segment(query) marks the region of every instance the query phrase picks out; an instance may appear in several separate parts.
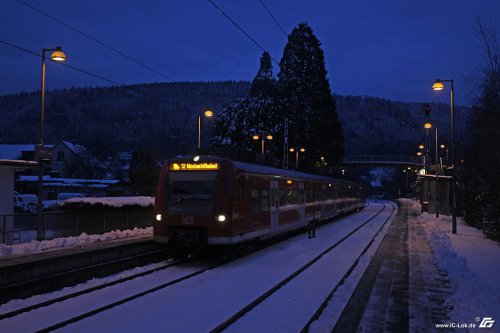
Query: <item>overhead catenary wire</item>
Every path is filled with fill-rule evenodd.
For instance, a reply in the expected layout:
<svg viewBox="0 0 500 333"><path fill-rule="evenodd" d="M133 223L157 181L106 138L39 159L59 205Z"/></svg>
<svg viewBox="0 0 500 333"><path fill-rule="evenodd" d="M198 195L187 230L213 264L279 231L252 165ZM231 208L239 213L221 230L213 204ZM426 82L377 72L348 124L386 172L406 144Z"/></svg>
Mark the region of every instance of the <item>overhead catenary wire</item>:
<svg viewBox="0 0 500 333"><path fill-rule="evenodd" d="M284 29L283 28L272 13L270 11L267 6L266 6L262 0L259 0L259 1L266 11L271 17L279 28L285 37L287 37L288 36Z"/></svg>
<svg viewBox="0 0 500 333"><path fill-rule="evenodd" d="M88 75L102 80L112 84L117 85L124 86L124 84L119 83L96 74L94 74L86 70L73 66L61 62L57 62L57 64L67 67L80 72ZM43 56L42 55L24 48L2 40L0 40L0 43L30 54L41 58Z"/></svg>
<svg viewBox="0 0 500 333"><path fill-rule="evenodd" d="M249 39L260 49L264 52L268 52L270 54L266 49L265 49L252 37L239 25L227 14L211 0L207 0L224 16L234 25ZM280 62L277 61L270 55L270 57L278 66Z"/></svg>
<svg viewBox="0 0 500 333"><path fill-rule="evenodd" d="M155 73L172 82L177 82L173 78L161 72L138 60L111 46L82 31L64 22L34 6L22 0L17 0L18 2L31 9L70 29L80 34L98 44L112 51L117 54L118 54L139 65Z"/></svg>

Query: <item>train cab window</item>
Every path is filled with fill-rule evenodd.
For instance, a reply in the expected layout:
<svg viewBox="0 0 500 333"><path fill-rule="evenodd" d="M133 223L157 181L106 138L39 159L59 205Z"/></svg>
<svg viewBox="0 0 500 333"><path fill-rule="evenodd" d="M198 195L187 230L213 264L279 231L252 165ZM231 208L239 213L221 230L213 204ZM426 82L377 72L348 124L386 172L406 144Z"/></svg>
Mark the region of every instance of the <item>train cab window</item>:
<svg viewBox="0 0 500 333"><path fill-rule="evenodd" d="M269 198L268 191L266 190L261 190L260 203L260 211L265 212L267 212L269 209Z"/></svg>
<svg viewBox="0 0 500 333"><path fill-rule="evenodd" d="M217 172L198 172L194 171L192 172L185 172L171 173L169 177L169 197L172 199L178 199L180 198L185 199L189 198L198 199L210 199L215 187Z"/></svg>
<svg viewBox="0 0 500 333"><path fill-rule="evenodd" d="M258 213L259 211L259 190L256 189L252 189L251 192L251 213Z"/></svg>

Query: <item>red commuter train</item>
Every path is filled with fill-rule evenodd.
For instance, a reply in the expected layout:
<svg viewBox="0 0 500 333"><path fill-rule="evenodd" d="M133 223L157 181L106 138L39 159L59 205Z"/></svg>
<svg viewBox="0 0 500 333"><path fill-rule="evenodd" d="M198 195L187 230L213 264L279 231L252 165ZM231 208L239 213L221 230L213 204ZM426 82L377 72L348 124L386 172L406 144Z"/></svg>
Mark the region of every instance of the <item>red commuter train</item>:
<svg viewBox="0 0 500 333"><path fill-rule="evenodd" d="M250 241L269 238L295 229L304 228L311 222L327 219L340 214L364 208L365 200L363 186L358 183L317 175L242 162L211 156L189 156L170 160L163 165L157 187L154 211L154 239L160 242L196 247L208 245L232 245Z"/></svg>

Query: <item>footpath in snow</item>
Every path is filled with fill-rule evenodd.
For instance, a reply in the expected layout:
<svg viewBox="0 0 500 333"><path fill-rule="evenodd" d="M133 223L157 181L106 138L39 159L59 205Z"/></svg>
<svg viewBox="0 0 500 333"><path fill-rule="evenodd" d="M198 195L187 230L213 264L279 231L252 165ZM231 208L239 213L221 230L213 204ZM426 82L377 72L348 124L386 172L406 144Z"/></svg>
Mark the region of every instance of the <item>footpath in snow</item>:
<svg viewBox="0 0 500 333"><path fill-rule="evenodd" d="M430 249L430 258L425 258L425 254L420 256L421 264L426 264L427 272L433 271L431 266L436 266L438 274L431 276L423 276L428 280L443 280L448 290L443 306L447 309L447 315L448 319L441 322L433 322L434 329L457 328L467 329L471 331L481 331L489 327L489 332L500 332L500 243L488 239L481 231L464 224L463 219L458 219L457 234L451 234L451 216L441 215L437 217L432 214L424 213L409 219L409 223L413 223L414 238L410 238L410 251L422 253L426 251L417 240L419 235L424 236ZM409 206L410 213L418 213L419 206L416 202ZM432 295L426 294L420 296L432 300ZM420 327L424 329L433 330L428 327ZM418 307L413 309L418 314Z"/></svg>

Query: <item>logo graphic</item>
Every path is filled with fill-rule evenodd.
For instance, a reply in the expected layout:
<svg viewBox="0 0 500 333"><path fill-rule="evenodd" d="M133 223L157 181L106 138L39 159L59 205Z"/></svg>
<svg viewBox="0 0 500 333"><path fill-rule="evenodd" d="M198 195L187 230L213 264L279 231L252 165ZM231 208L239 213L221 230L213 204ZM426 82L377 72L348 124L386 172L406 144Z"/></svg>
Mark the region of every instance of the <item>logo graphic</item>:
<svg viewBox="0 0 500 333"><path fill-rule="evenodd" d="M493 327L493 325L495 321L490 317L484 317L482 321L479 326L479 328L489 328Z"/></svg>

